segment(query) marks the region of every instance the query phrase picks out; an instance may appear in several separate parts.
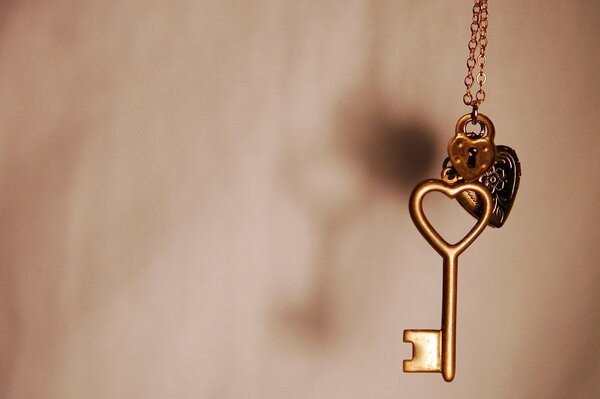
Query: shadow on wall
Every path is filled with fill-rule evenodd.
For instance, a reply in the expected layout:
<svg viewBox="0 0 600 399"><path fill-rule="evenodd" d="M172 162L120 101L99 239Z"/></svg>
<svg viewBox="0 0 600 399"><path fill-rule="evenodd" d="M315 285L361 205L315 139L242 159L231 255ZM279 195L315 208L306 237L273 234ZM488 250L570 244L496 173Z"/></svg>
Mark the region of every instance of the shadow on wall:
<svg viewBox="0 0 600 399"><path fill-rule="evenodd" d="M362 163L368 175L385 188L399 191L403 194L408 195L414 186L426 177L428 173L435 165L436 161L434 157L437 148L434 132L425 122L407 121L385 115L376 115L370 115L365 132L353 143L352 152L357 160Z"/></svg>
<svg viewBox="0 0 600 399"><path fill-rule="evenodd" d="M379 192L386 191L406 199L415 184L424 179L436 166L437 143L435 133L428 123L411 117L410 121L384 113L385 108L374 97L360 93L355 97L356 103L342 103L337 114L337 128L332 132L331 143L325 151L315 143L304 154L284 158L286 163L284 180L295 201L304 209L313 227L314 234L310 268L312 274L307 297L300 303L291 304L284 299L283 308L277 310L276 321L285 328L290 335L309 345L331 349L345 331L350 333L354 330L348 323L355 323L364 319L365 308L354 303L341 291L349 291L344 286L345 282L360 280L358 273L365 273L378 265L365 263L361 270L347 270L338 259L344 234L353 222L369 211ZM337 189L332 187L344 179L353 181ZM326 174L325 183L315 183ZM324 194L318 194L324 187L329 191ZM366 236L361 242L369 242ZM371 234L366 230L362 234ZM345 314L345 318L338 315Z"/></svg>

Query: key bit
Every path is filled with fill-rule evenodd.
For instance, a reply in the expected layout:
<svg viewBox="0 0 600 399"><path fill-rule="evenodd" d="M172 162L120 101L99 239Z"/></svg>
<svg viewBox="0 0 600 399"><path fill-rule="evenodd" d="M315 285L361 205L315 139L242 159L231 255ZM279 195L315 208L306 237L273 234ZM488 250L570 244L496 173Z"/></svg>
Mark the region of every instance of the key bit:
<svg viewBox="0 0 600 399"><path fill-rule="evenodd" d="M409 360L404 360L403 365L404 372L441 372L442 361L441 350L442 343L441 338L442 331L438 330L404 330L404 342L413 343L413 358Z"/></svg>

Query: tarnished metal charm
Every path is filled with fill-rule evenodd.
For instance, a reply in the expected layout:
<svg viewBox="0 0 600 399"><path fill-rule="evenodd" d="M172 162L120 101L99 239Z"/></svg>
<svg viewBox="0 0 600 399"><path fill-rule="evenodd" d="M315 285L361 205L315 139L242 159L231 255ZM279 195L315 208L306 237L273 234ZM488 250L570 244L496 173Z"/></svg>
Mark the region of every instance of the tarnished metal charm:
<svg viewBox="0 0 600 399"><path fill-rule="evenodd" d="M450 184L441 180L433 179L423 182L415 188L411 196L409 204L410 215L418 230L427 241L443 257L443 283L442 326L440 330L425 330L421 329L404 331L404 342L413 343L413 359L403 361L403 370L407 372L441 372L445 381L450 382L455 377L456 360L456 318L458 257L470 246L486 227L492 215L493 200L490 193L480 182ZM463 239L455 244L450 244L435 230L426 217L423 210L423 200L425 196L434 191L441 192L449 198L457 198L463 192L470 191L477 194L482 207L482 215L474 226Z"/></svg>
<svg viewBox="0 0 600 399"><path fill-rule="evenodd" d="M472 121L472 114L467 114L461 117L456 124L455 135L450 141L448 145L448 154L450 161L460 176L466 181L471 181L476 180L491 168L496 158L495 147L494 143L495 129L491 120L485 115L479 113L476 117L476 122L481 128L481 132L477 134L468 133L467 127Z"/></svg>
<svg viewBox="0 0 600 399"><path fill-rule="evenodd" d="M491 194L493 199L493 209L492 216L489 222L490 226L497 228L502 227L509 215L515 200L519 185L521 173L521 167L516 153L511 147L500 145L496 147L496 160L492 168L478 179L480 183L484 184ZM482 202L477 194L471 191L467 191L459 194L457 199L461 206L475 217L480 218L483 212ZM442 179L448 183L454 183L462 181L461 177L458 174L447 157L443 164Z"/></svg>

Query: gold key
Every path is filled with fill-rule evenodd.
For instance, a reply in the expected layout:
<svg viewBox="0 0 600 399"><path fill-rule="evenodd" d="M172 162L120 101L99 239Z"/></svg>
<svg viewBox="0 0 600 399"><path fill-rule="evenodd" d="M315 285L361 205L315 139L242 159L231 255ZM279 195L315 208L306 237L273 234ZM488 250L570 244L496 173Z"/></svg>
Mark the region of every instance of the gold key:
<svg viewBox="0 0 600 399"><path fill-rule="evenodd" d="M423 182L415 188L411 196L409 206L411 217L417 228L423 236L429 243L443 258L443 282L442 325L441 330L404 330L404 342L413 343L413 359L403 361L403 372L441 372L445 381L450 382L455 377L456 354L456 314L458 257L481 233L487 225L491 217L493 208L493 200L489 191L480 182L462 183L452 185L441 180L434 179ZM449 198L454 198L462 192L468 190L476 192L483 201L483 211L480 219L464 238L455 244L448 243L432 226L424 214L422 203L425 196L429 193L435 191L441 192Z"/></svg>

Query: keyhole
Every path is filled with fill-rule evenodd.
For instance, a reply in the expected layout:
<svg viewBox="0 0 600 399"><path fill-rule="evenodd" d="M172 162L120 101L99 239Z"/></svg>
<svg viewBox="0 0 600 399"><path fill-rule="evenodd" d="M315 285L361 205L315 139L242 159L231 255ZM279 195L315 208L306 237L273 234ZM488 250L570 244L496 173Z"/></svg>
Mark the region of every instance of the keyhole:
<svg viewBox="0 0 600 399"><path fill-rule="evenodd" d="M478 151L477 150L475 147L470 147L468 150L468 155L467 166L470 168L474 168L476 164L476 156Z"/></svg>

